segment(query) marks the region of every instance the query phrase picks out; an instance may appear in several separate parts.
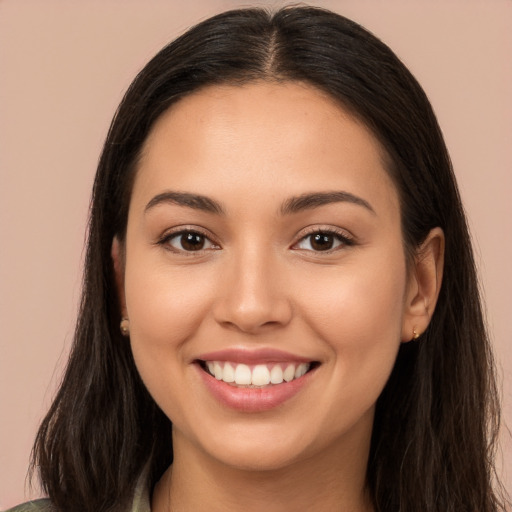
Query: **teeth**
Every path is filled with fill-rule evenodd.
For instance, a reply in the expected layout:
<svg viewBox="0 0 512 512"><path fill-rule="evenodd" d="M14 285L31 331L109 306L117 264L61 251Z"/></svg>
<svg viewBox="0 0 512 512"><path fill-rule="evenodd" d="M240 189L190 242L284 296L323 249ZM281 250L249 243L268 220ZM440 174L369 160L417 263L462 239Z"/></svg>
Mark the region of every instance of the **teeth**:
<svg viewBox="0 0 512 512"><path fill-rule="evenodd" d="M251 384L258 386L264 386L270 384L270 372L265 365L258 365L253 368L252 375Z"/></svg>
<svg viewBox="0 0 512 512"><path fill-rule="evenodd" d="M283 381L288 382L301 377L309 370L311 364L305 363L295 364L290 362L285 365L277 364L261 364L251 367L247 365L227 362L211 361L207 361L206 366L210 374L218 380L221 380L227 383L233 383L240 386L256 386L260 387L267 386L271 384L275 385L283 383Z"/></svg>
<svg viewBox="0 0 512 512"><path fill-rule="evenodd" d="M219 362L214 362L214 375L217 380L222 380L223 378L223 369Z"/></svg>
<svg viewBox="0 0 512 512"><path fill-rule="evenodd" d="M223 370L223 375L222 380L227 383L230 383L235 382L235 371L233 367L230 363L225 363Z"/></svg>
<svg viewBox="0 0 512 512"><path fill-rule="evenodd" d="M272 369L270 373L270 382L273 384L279 384L283 382L283 373L282 369L279 365L275 365Z"/></svg>
<svg viewBox="0 0 512 512"><path fill-rule="evenodd" d="M239 385L247 385L251 384L252 375L249 366L242 364L237 364L235 371L235 383Z"/></svg>
<svg viewBox="0 0 512 512"><path fill-rule="evenodd" d="M307 371L308 367L305 363L302 363L298 365L295 371L294 377L297 378L299 378L304 375Z"/></svg>
<svg viewBox="0 0 512 512"><path fill-rule="evenodd" d="M291 364L289 364L286 368L283 373L283 377L286 382L289 382L293 380L295 375L295 365Z"/></svg>

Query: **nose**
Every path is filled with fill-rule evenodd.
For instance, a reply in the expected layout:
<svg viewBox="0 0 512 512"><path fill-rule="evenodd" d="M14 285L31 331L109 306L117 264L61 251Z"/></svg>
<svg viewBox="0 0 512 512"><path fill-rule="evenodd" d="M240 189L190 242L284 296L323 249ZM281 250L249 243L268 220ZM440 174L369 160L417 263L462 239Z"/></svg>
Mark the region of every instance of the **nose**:
<svg viewBox="0 0 512 512"><path fill-rule="evenodd" d="M220 288L213 311L216 321L225 327L235 329L245 333L256 334L287 325L292 317L292 307L283 278L283 274L276 257L260 251L248 251L243 255L233 255L231 263L224 270L221 280Z"/></svg>

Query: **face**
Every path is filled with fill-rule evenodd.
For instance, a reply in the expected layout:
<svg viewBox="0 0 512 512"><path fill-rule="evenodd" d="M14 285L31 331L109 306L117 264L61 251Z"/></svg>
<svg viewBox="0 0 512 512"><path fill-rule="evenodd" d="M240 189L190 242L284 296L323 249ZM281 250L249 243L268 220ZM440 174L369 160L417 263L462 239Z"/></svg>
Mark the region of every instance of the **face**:
<svg viewBox="0 0 512 512"><path fill-rule="evenodd" d="M130 202L124 261L118 272L124 312L130 323L130 338L136 365L150 393L174 425L174 443L231 466L243 468L278 468L322 454L358 446L362 457L369 444L375 403L392 369L408 318L408 284L397 193L384 167L381 148L368 129L316 89L297 83L279 84L255 83L243 86L211 86L178 102L158 120L145 144Z"/></svg>

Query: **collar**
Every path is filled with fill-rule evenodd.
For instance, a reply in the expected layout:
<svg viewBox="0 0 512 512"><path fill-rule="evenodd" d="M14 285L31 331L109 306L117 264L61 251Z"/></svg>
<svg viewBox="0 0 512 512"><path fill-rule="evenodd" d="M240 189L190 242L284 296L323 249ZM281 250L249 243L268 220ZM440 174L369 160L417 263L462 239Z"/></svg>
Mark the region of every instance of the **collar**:
<svg viewBox="0 0 512 512"><path fill-rule="evenodd" d="M135 490L131 507L129 512L151 512L150 500L148 484L148 472L146 467L139 476Z"/></svg>

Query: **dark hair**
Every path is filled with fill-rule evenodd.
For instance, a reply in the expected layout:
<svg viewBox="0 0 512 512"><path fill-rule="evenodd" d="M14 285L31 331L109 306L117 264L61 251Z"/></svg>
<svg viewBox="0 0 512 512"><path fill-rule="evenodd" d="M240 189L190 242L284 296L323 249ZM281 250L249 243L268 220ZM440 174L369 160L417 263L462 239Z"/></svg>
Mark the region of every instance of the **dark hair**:
<svg viewBox="0 0 512 512"><path fill-rule="evenodd" d="M131 495L143 467L150 468L150 486L154 484L172 460L171 423L155 403L139 378L128 342L119 333L120 312L110 252L114 235L124 240L131 189L143 143L158 117L183 97L211 84L242 84L257 80L305 82L328 94L366 124L382 144L387 156L387 170L399 191L404 247L412 255L433 227L442 227L446 237L444 281L431 323L419 341L402 345L390 378L377 403L367 476L368 490L377 511L496 511L504 507L491 487L494 474L493 458L499 415L492 357L484 323L469 235L449 156L434 114L425 94L408 70L386 45L354 22L326 10L309 7L287 7L272 14L259 8L226 12L200 23L160 51L141 71L128 90L114 118L103 149L94 185L81 304L73 347L61 387L39 431L33 451L33 466L39 469L43 488L59 510L121 510Z"/></svg>

